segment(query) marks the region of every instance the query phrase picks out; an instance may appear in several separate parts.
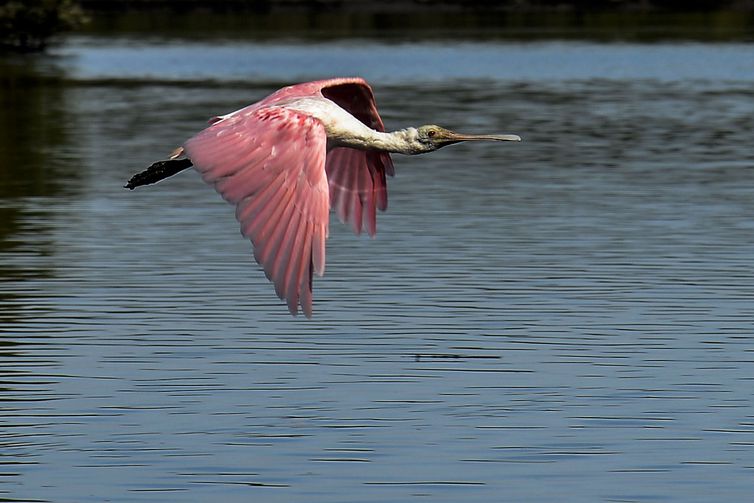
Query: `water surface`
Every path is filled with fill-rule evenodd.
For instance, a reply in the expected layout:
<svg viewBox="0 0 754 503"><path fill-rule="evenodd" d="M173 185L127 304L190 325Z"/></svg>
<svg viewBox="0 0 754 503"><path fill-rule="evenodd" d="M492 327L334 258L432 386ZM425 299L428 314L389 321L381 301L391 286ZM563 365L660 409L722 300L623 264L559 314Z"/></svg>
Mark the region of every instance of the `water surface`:
<svg viewBox="0 0 754 503"><path fill-rule="evenodd" d="M93 502L203 502L208 500L288 502L523 501L744 501L754 492L754 373L753 168L754 66L749 43L622 43L435 40L408 44L391 41L154 41L86 35L71 38L51 55L3 63L0 159L1 371L0 497L8 501ZM124 179L170 151L203 125L206 117L236 109L286 83L339 74L361 74L372 81L388 128L429 122L463 130L519 133L523 143L459 145L422 157L396 156L388 212L379 216L377 239L357 238L333 220L326 277L315 279L315 318L291 318L250 256L250 245L240 238L232 211L191 171L134 193L122 189Z"/></svg>

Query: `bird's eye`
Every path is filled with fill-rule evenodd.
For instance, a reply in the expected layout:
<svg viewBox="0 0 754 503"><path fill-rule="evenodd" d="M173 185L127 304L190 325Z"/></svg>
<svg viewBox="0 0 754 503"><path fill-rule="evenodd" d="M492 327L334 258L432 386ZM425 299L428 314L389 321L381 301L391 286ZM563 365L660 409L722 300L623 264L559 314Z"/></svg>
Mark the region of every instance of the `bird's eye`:
<svg viewBox="0 0 754 503"><path fill-rule="evenodd" d="M427 136L431 138L435 136L437 132L436 130L430 130L427 132Z"/></svg>

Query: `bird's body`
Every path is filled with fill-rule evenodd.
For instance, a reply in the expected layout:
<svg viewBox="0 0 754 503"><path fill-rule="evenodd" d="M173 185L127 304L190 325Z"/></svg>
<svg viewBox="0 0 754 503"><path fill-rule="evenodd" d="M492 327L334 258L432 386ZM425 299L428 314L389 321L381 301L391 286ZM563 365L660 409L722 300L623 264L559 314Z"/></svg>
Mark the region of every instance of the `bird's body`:
<svg viewBox="0 0 754 503"><path fill-rule="evenodd" d="M344 147L359 148L363 150L368 149L369 141L380 133L364 124L331 100L323 97L306 97L282 102L276 106L289 110L302 113L318 120L324 128L327 138L327 150L338 147Z"/></svg>
<svg viewBox="0 0 754 503"><path fill-rule="evenodd" d="M417 136L417 128L409 128L389 133L380 131L370 128L332 101L323 97L306 97L308 98L295 99L275 105L290 110L303 113L319 120L324 127L327 137L327 151L339 147L346 147L361 150L373 150L396 153L411 154L420 153L415 141Z"/></svg>
<svg viewBox="0 0 754 503"><path fill-rule="evenodd" d="M312 273L323 275L325 264L325 246L331 208L359 234L364 228L372 236L376 231L376 210L385 210L387 206L386 176L395 174L389 153L416 154L433 151L447 144L470 140L520 140L516 135L463 135L430 125L387 133L377 111L371 87L361 78L337 78L285 87L262 100L232 113L210 119L210 126L185 142L169 160L156 163L130 180L126 187L133 188L160 180L192 165L227 201L235 205L242 234L253 242L255 259L261 264L281 299L285 299L292 314L296 314L300 305L307 317L312 315Z"/></svg>

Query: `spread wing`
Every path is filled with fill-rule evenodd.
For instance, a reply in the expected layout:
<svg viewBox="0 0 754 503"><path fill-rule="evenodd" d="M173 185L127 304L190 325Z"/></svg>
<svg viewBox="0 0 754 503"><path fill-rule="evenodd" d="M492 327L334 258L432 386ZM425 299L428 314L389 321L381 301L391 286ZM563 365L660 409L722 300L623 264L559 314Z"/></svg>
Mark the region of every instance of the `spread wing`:
<svg viewBox="0 0 754 503"><path fill-rule="evenodd" d="M349 223L356 234L360 234L364 227L371 237L376 234L376 209L383 211L387 209L387 190L386 173L393 176L393 167L389 154L381 152L363 151L343 147L332 149L327 158L326 169L329 182L331 203L341 222Z"/></svg>
<svg viewBox="0 0 754 503"><path fill-rule="evenodd" d="M319 121L302 113L278 107L254 107L239 111L216 122L187 141L184 146L185 152L206 182L213 185L223 198L236 206L236 217L240 224L242 234L250 239L254 246L254 256L272 282L279 297L286 300L291 314L297 314L299 304L307 318L312 315L312 271L322 276L325 265L325 242L328 231L329 209L329 189L325 171L326 141L325 129Z"/></svg>
<svg viewBox="0 0 754 503"><path fill-rule="evenodd" d="M364 229L372 236L376 233L376 210L385 210L387 206L387 196L386 175L394 176L394 168L389 154L384 152L369 152L340 147L333 150L327 155L326 170L330 185L330 201L340 220L350 225L357 235ZM310 96L322 96L333 101L367 126L378 131L385 131L384 125L376 107L376 103L371 87L364 79L356 77L348 77L323 80L299 84L282 88L255 106L267 106L293 97Z"/></svg>
<svg viewBox="0 0 754 503"><path fill-rule="evenodd" d="M341 221L350 224L354 232L359 235L364 227L370 236L374 236L376 232L376 210L387 210L387 190L386 175L394 176L394 168L389 154L385 152L365 151L342 147L333 149L327 156L326 169L330 185L331 204ZM352 78L316 82L322 95L336 103L367 126L378 131L385 131L384 125L377 110L373 92L364 79Z"/></svg>
<svg viewBox="0 0 754 503"><path fill-rule="evenodd" d="M369 152L346 148L336 148L327 155L326 164L326 171L330 184L330 202L342 222L350 224L355 233L359 234L365 227L369 235L373 236L376 232L376 209L384 211L387 207L387 192L386 175L394 176L394 168L389 154L384 152ZM377 109L375 100L371 87L364 79L357 77L347 77L316 81L287 86L275 92L259 102L229 114L210 119L210 124L221 123L239 115L247 115L293 97L316 96L323 96L333 101L369 127L379 131L386 130Z"/></svg>

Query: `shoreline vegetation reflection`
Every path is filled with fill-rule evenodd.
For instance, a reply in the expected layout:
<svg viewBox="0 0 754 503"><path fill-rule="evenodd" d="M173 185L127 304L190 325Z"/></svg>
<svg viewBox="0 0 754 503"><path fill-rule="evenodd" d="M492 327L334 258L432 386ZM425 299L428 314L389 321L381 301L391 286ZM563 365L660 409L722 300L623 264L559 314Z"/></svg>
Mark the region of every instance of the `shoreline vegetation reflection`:
<svg viewBox="0 0 754 503"><path fill-rule="evenodd" d="M529 41L554 39L569 40L651 42L669 40L684 40L721 42L754 40L754 8L746 10L720 9L706 11L684 10L618 10L614 9L562 10L514 10L461 9L454 11L440 9L380 11L337 9L247 11L235 12L211 10L179 9L170 11L146 9L96 13L78 32L89 35L142 36L146 38L245 40L269 40L292 39L333 40L347 38L389 40L444 40L448 39Z"/></svg>
<svg viewBox="0 0 754 503"><path fill-rule="evenodd" d="M275 39L306 36L314 39L367 38L446 38L527 40L538 39L569 39L651 41L678 39L706 41L751 41L754 30L754 0L724 1L699 0L692 2L669 0L621 0L609 2L581 0L559 1L544 0L479 2L446 1L442 2L395 1L386 3L357 0L348 2L322 1L228 0L217 2L198 0L173 0L118 2L103 0L32 0L25 2L0 0L0 52L37 52L62 42L64 32L110 35L141 35L147 37L176 37L237 39L244 38Z"/></svg>

